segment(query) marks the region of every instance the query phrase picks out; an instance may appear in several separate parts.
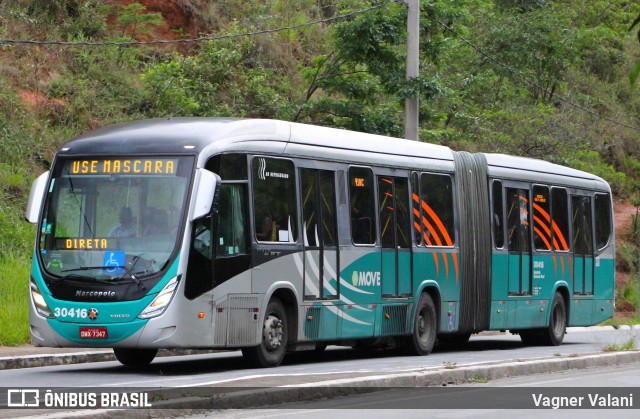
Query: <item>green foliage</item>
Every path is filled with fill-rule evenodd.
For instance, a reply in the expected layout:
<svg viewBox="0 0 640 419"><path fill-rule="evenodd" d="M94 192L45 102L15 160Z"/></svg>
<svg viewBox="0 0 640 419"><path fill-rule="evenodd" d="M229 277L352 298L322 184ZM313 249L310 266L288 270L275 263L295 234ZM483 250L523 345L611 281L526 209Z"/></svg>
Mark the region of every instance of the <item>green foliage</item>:
<svg viewBox="0 0 640 419"><path fill-rule="evenodd" d="M287 107L286 86L276 70L263 66L261 54L261 45L249 38L237 39L207 43L201 46L197 54L191 57L175 56L171 61L150 66L142 76L147 92L146 102L154 116L234 116L271 118L278 117Z"/></svg>
<svg viewBox="0 0 640 419"><path fill-rule="evenodd" d="M425 72L411 80L406 80L405 72L406 52L404 47L406 40L406 24L407 10L405 6L393 4L385 8L357 16L353 20L335 24L332 51L328 54L319 55L302 71L308 86L303 102L299 104L294 119L325 125L338 126L355 130L397 136L402 136L404 100L417 95L421 101L420 114L428 121L431 115L429 103L445 90L438 78ZM444 53L446 43L443 30L435 19L446 21L453 26L453 22L463 21L467 16L465 6L477 3L472 1L458 2L454 5L449 2L422 2L420 51L422 64L437 65Z"/></svg>
<svg viewBox="0 0 640 419"><path fill-rule="evenodd" d="M422 0L420 22L420 76L405 81L406 6L398 2L341 20L251 37L238 34L305 23L381 4L378 0L226 0L222 2L176 2L192 20L178 31L186 36L194 28L203 35L231 37L197 44L150 46L120 46L80 47L1 45L0 50L0 138L4 150L0 157L0 266L30 257L34 228L22 222L27 192L33 178L48 167L56 149L75 134L115 122L148 117L183 116L237 116L275 118L313 123L402 137L405 98L419 95L420 140L476 152L499 152L544 159L588 171L608 180L618 198L628 196L640 187L640 143L637 130L640 98L628 85L640 75L636 34L640 21L640 3L628 2L623 7L608 0ZM162 16L137 3L105 2L101 0L22 0L0 2L0 37L7 39L42 39L76 41L126 41L158 38L154 29L165 22ZM625 270L637 269L637 249L618 244L618 259Z"/></svg>
<svg viewBox="0 0 640 419"><path fill-rule="evenodd" d="M640 60L637 60L634 64L630 72L629 76L630 82L632 85L636 82L638 75L640 71ZM638 14L638 15L633 22L629 28L630 31L640 24L640 14ZM638 40L640 43L640 29L638 29L637 34Z"/></svg>
<svg viewBox="0 0 640 419"><path fill-rule="evenodd" d="M2 328L0 328L0 345L14 346L28 343L29 339L29 322L28 318L29 296L29 273L31 266L29 258L24 256L19 258L0 258L0 292L3 302L0 306L0 324L2 324Z"/></svg>
<svg viewBox="0 0 640 419"><path fill-rule="evenodd" d="M621 302L625 302L631 304L635 313L638 309L639 295L638 286L639 288L640 277L636 273L631 281L626 284L621 288L617 290L617 301Z"/></svg>
<svg viewBox="0 0 640 419"><path fill-rule="evenodd" d="M629 242L618 244L616 252L618 268L619 269L624 272L630 273L639 272L639 266L640 260L639 251L638 247L633 244Z"/></svg>
<svg viewBox="0 0 640 419"><path fill-rule="evenodd" d="M603 162L599 154L594 151L577 151L574 155L566 159L566 164L577 169L589 172L603 178L610 184L612 191L616 194L620 194L628 190L629 184L626 174L616 171L614 167Z"/></svg>
<svg viewBox="0 0 640 419"><path fill-rule="evenodd" d="M628 318L612 318L605 321L599 325L606 326L613 326L614 328L618 328L623 325L636 325L640 324L640 316L635 315L635 316Z"/></svg>
<svg viewBox="0 0 640 419"><path fill-rule="evenodd" d="M510 78L519 83L525 78L531 81L525 84L530 93L533 100L551 101L562 80L564 81L566 72L577 56L575 32L569 19L560 12L551 14L548 7L540 7L526 13L507 14L499 15L495 21L492 30L488 32L485 42L485 47L493 57L502 63L509 64L499 70L504 76ZM484 65L496 65L488 62Z"/></svg>
<svg viewBox="0 0 640 419"><path fill-rule="evenodd" d="M147 7L135 2L116 9L118 14L117 23L121 26L122 30L121 36L127 36L133 39L139 34L149 32L152 26L157 26L163 24L163 19L161 13L145 13Z"/></svg>
<svg viewBox="0 0 640 419"><path fill-rule="evenodd" d="M636 343L635 338L632 338L621 344L611 344L603 348L603 352L613 352L628 351L632 351L636 350Z"/></svg>

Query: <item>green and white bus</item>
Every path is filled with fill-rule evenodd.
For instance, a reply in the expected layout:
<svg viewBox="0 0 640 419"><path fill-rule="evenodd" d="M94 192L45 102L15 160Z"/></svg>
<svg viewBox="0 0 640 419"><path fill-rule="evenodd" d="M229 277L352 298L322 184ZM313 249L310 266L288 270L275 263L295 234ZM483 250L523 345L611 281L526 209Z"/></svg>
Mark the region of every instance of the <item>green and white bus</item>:
<svg viewBox="0 0 640 419"><path fill-rule="evenodd" d="M30 282L30 332L34 346L67 347L111 347L122 364L133 366L150 364L159 348L241 349L245 358L260 367L278 366L287 351L324 349L327 345L400 347L415 355L429 354L437 341L465 343L471 334L487 330L509 330L520 335L525 344L560 345L567 326L592 326L612 316L614 304L614 244L611 191L605 180L591 174L542 161L497 154L457 152L446 147L343 130L273 120L198 118L171 118L135 122L103 128L70 140L58 150L50 171L40 176L32 187L26 217L38 226Z"/></svg>

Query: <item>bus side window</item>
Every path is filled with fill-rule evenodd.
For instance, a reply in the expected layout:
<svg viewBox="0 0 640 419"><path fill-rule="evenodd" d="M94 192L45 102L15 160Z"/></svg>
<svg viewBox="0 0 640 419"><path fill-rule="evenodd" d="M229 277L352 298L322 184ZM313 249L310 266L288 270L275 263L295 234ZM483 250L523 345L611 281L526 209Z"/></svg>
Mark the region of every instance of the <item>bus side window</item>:
<svg viewBox="0 0 640 419"><path fill-rule="evenodd" d="M371 169L359 167L351 167L349 170L349 187L350 199L351 229L352 239L354 244L375 244L376 239L375 224L374 181Z"/></svg>
<svg viewBox="0 0 640 419"><path fill-rule="evenodd" d="M609 194L595 194L595 207L596 249L601 250L608 245L612 233L611 206L611 200Z"/></svg>
<svg viewBox="0 0 640 419"><path fill-rule="evenodd" d="M297 240L297 212L296 193L295 170L293 162L289 160L263 157L255 157L252 162L253 174L253 200L255 211L255 221L256 239L261 242L277 242L292 243Z"/></svg>
<svg viewBox="0 0 640 419"><path fill-rule="evenodd" d="M530 224L528 191L524 189L506 188L507 206L507 230L508 250L516 252L529 252L530 248L530 240L529 238Z"/></svg>
<svg viewBox="0 0 640 419"><path fill-rule="evenodd" d="M412 204L413 222L414 232L415 236L414 241L416 246L421 246L423 243L423 239L422 216L423 211L420 202L419 192L420 193L419 177L417 172L412 172L411 177L411 189L412 193L411 200Z"/></svg>
<svg viewBox="0 0 640 419"><path fill-rule="evenodd" d="M500 249L504 247L504 229L503 214L504 210L502 182L495 180L492 185L493 219L494 243L496 248Z"/></svg>
<svg viewBox="0 0 640 419"><path fill-rule="evenodd" d="M220 184L220 195L216 221L215 259L218 259L236 255L249 253L249 247L245 228L248 224L246 213L246 184L238 183L240 184Z"/></svg>
<svg viewBox="0 0 640 419"><path fill-rule="evenodd" d="M556 251L569 251L569 234L568 195L566 189L554 187L552 190L552 195L551 210L553 246Z"/></svg>
<svg viewBox="0 0 640 419"><path fill-rule="evenodd" d="M533 188L533 204L534 226L534 245L536 250L552 250L552 234L550 222L550 204L549 189L547 186L535 185Z"/></svg>
<svg viewBox="0 0 640 419"><path fill-rule="evenodd" d="M187 268L184 294L187 299L191 300L213 288L212 241L212 217L204 217L195 221L192 229L191 246Z"/></svg>
<svg viewBox="0 0 640 419"><path fill-rule="evenodd" d="M573 249L575 255L593 255L592 236L593 231L592 224L591 198L587 196L576 195L572 195L571 199L572 209L573 239Z"/></svg>
<svg viewBox="0 0 640 419"><path fill-rule="evenodd" d="M433 246L452 247L455 241L452 181L450 176L445 174L438 174L422 173L420 180L420 195L421 205L423 212L422 216L423 228L423 237L427 246Z"/></svg>

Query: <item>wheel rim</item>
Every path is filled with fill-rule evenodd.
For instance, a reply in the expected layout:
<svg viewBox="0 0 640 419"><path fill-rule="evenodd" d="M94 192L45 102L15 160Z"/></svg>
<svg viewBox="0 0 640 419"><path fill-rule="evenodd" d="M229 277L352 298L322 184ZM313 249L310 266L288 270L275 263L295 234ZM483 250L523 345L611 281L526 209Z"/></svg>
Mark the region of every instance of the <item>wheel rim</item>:
<svg viewBox="0 0 640 419"><path fill-rule="evenodd" d="M281 347L283 343L284 337L284 333L283 324L282 320L272 314L270 314L265 320L263 331L263 340L265 347L268 351L274 351Z"/></svg>
<svg viewBox="0 0 640 419"><path fill-rule="evenodd" d="M417 323L417 334L419 339L422 343L426 343L428 339L428 335L426 325L425 314L426 310L424 309L420 311L419 317Z"/></svg>

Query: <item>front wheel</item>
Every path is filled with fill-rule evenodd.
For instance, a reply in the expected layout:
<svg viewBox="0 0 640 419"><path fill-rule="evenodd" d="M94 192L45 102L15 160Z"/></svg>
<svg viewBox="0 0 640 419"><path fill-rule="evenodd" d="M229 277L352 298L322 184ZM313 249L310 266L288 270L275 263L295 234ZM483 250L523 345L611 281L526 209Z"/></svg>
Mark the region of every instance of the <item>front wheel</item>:
<svg viewBox="0 0 640 419"><path fill-rule="evenodd" d="M126 348L114 348L113 350L116 358L122 365L129 367L143 367L149 365L155 357L159 349L148 349Z"/></svg>
<svg viewBox="0 0 640 419"><path fill-rule="evenodd" d="M282 361L286 352L288 333L288 327L285 309L280 300L274 297L268 304L264 318L261 338L261 342L257 347L242 348L242 352L245 359L254 366L259 367L274 367L279 365Z"/></svg>
<svg viewBox="0 0 640 419"><path fill-rule="evenodd" d="M436 336L436 312L434 303L432 298L428 293L423 293L420 298L416 307L416 311L413 328L413 332L405 348L408 353L412 355L426 355L430 353L434 347Z"/></svg>

